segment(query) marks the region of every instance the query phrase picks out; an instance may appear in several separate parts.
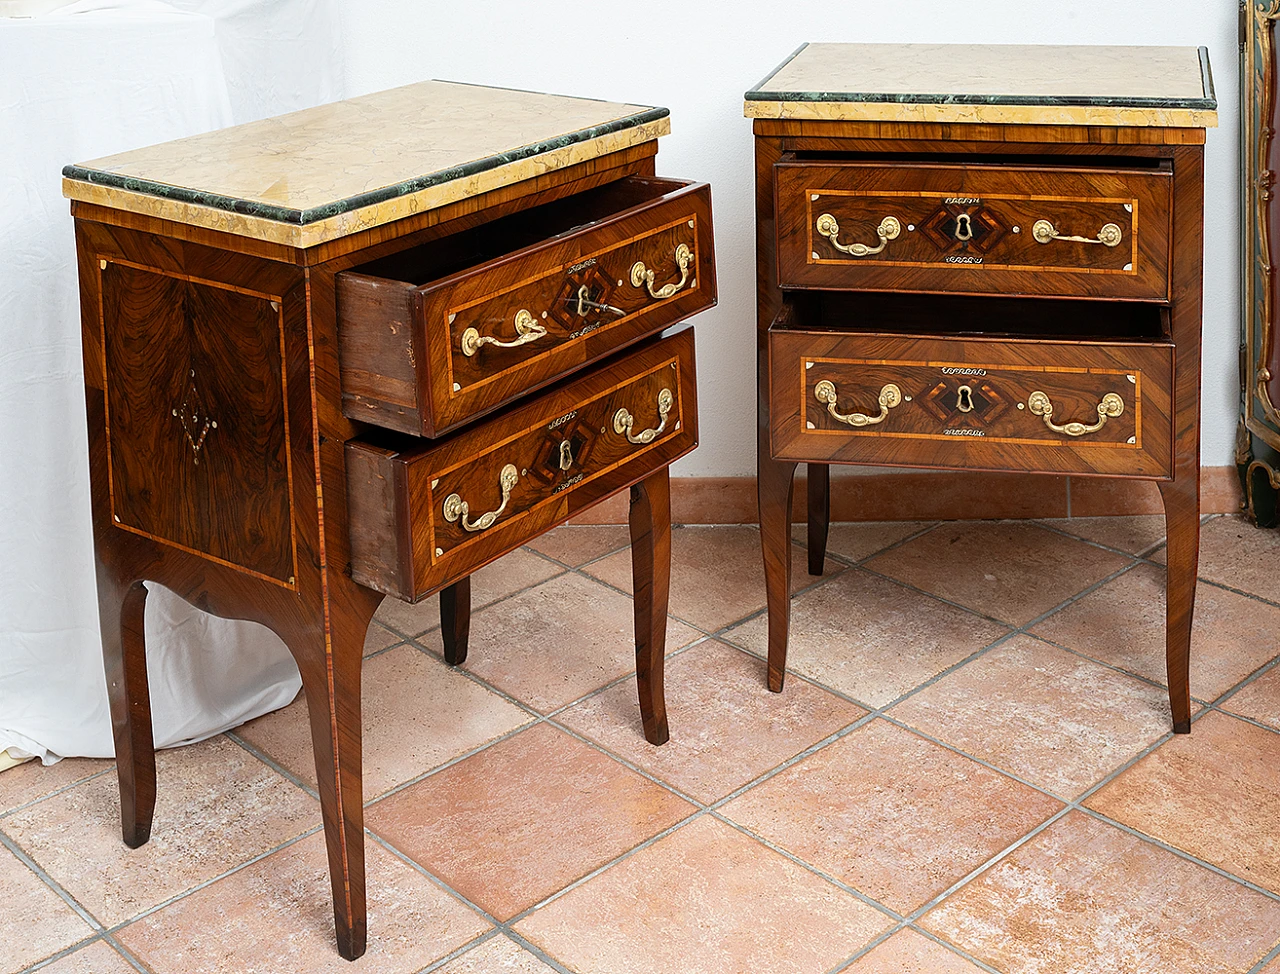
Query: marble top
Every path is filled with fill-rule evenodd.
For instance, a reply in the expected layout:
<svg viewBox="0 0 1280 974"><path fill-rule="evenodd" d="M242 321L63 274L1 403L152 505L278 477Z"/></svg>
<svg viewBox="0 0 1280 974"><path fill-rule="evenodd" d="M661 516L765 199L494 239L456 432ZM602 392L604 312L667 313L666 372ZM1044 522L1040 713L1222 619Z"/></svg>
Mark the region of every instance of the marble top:
<svg viewBox="0 0 1280 974"><path fill-rule="evenodd" d="M63 191L67 197L295 246L310 246L656 138L670 132L667 109L440 81L427 81L64 167Z"/></svg>
<svg viewBox="0 0 1280 974"><path fill-rule="evenodd" d="M1177 47L872 44L815 43L804 45L745 96L747 117L773 118L1112 125L1150 125L1199 128L1216 126L1216 104L1207 48Z"/></svg>

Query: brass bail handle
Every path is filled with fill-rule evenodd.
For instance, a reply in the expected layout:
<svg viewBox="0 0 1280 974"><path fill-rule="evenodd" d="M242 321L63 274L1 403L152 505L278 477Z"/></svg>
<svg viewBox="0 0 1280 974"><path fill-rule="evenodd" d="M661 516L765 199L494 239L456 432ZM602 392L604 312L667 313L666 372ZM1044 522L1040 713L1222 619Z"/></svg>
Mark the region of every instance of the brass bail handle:
<svg viewBox="0 0 1280 974"><path fill-rule="evenodd" d="M640 261L633 264L630 273L630 280L633 287L639 288L644 287L652 298L661 300L671 297L683 288L688 282L694 256L689 246L682 243L675 248L674 259L681 276L679 282L670 282L655 290L654 286L655 272Z"/></svg>
<svg viewBox="0 0 1280 974"><path fill-rule="evenodd" d="M1120 396L1114 393L1106 393L1097 406L1098 421L1090 425L1074 421L1059 425L1051 421L1054 407L1048 395L1038 390L1031 393L1026 404L1033 414L1042 417L1045 424L1050 430L1070 436L1077 437L1097 432L1103 428L1109 418L1120 416L1124 410L1124 403Z"/></svg>
<svg viewBox="0 0 1280 974"><path fill-rule="evenodd" d="M466 532L477 532L489 528L506 509L513 489L519 479L519 474L515 465L507 464L500 470L499 481L501 489L501 503L498 508L482 515L474 522L468 521L469 505L456 493L451 494L443 501L443 515L448 522L459 521Z"/></svg>
<svg viewBox="0 0 1280 974"><path fill-rule="evenodd" d="M837 411L837 392L834 383L828 380L820 380L814 388L815 398L821 403L825 404L830 415L839 422L855 427L862 427L879 424L887 418L890 409L900 404L903 400L902 394L898 385L890 383L883 386L878 397L881 412L874 417L858 412L843 415Z"/></svg>
<svg viewBox="0 0 1280 974"><path fill-rule="evenodd" d="M1046 244L1051 241L1074 242L1088 244L1101 244L1112 249L1120 244L1123 238L1123 232L1119 226L1113 223L1109 223L1103 226L1096 238L1089 238L1081 236L1059 234L1052 222L1042 219L1034 223L1032 234L1037 243Z"/></svg>
<svg viewBox="0 0 1280 974"><path fill-rule="evenodd" d="M461 339L461 352L468 357L474 356L481 347L487 344L502 348L514 348L537 340L547 335L547 329L539 323L527 309L521 309L516 313L513 323L517 336L514 340L506 342L490 336L481 336L476 327L470 327L465 330Z"/></svg>
<svg viewBox="0 0 1280 974"><path fill-rule="evenodd" d="M656 428L646 429L639 433L633 433L635 418L625 407L618 409L613 418L613 429L620 435L625 435L628 442L638 445L646 445L653 442L665 430L668 417L675 400L670 389L664 388L658 393L657 406L660 422Z"/></svg>
<svg viewBox="0 0 1280 974"><path fill-rule="evenodd" d="M896 239L901 234L901 224L899 220L891 216L884 218L875 230L880 242L878 246L872 247L860 243L842 244L836 239L841 229L835 217L829 213L824 213L816 220L815 227L820 235L829 239L832 245L839 251L857 257L876 255L884 251L889 241Z"/></svg>

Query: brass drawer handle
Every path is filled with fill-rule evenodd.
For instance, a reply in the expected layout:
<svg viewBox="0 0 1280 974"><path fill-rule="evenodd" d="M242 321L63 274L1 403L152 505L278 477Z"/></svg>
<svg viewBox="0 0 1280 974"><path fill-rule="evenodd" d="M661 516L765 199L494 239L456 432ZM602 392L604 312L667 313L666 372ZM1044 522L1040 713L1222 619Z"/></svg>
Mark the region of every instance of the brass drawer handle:
<svg viewBox="0 0 1280 974"><path fill-rule="evenodd" d="M537 340L547 335L547 329L536 321L533 315L527 309L522 309L515 314L514 325L518 337L510 342L505 342L490 336L481 336L476 327L470 327L465 330L461 339L461 348L463 355L469 357L474 356L482 345L490 344L502 348L514 348Z"/></svg>
<svg viewBox="0 0 1280 974"><path fill-rule="evenodd" d="M1035 240L1041 244L1046 244L1053 240L1091 244L1101 244L1110 248L1114 248L1120 244L1123 238L1123 233L1120 227L1112 222L1103 226L1096 238L1088 238L1080 236L1060 235L1050 221L1041 219L1034 224L1032 233Z"/></svg>
<svg viewBox="0 0 1280 974"><path fill-rule="evenodd" d="M901 232L901 222L892 216L883 219L875 231L880 241L879 246L874 248L858 243L843 245L836 240L840 230L837 220L832 214L824 213L817 220L815 226L819 234L829 239L831 243L838 251L860 257L878 254L885 250L888 242L897 238Z"/></svg>
<svg viewBox="0 0 1280 974"><path fill-rule="evenodd" d="M631 267L630 280L633 287L645 287L652 298L665 299L671 297L684 287L689 277L689 272L693 262L693 253L687 245L681 244L675 248L674 258L681 275L679 282L666 284L656 290L654 288L655 272L647 268L643 262L638 261Z"/></svg>
<svg viewBox="0 0 1280 974"><path fill-rule="evenodd" d="M500 472L499 480L502 491L501 505L495 510L484 514L473 522L468 522L469 505L456 493L451 494L443 501L443 515L448 522L460 521L464 530L468 532L477 532L489 528L504 511L510 499L511 493L519 478L517 468L511 464L506 464Z"/></svg>
<svg viewBox="0 0 1280 974"><path fill-rule="evenodd" d="M1106 393L1097 406L1098 421L1093 426L1073 421L1059 426L1052 421L1053 406L1046 393L1036 390L1029 396L1027 404L1032 413L1042 417L1046 426L1052 431L1076 437L1093 433L1102 429L1108 418L1121 416L1124 409L1124 403L1120 396L1114 393Z"/></svg>
<svg viewBox="0 0 1280 974"><path fill-rule="evenodd" d="M613 418L613 427L616 433L625 436L631 444L644 445L651 443L665 430L667 419L673 405L674 399L671 389L663 388L658 395L657 404L660 421L658 427L645 430L637 434L632 433L635 418L625 407L618 409Z"/></svg>
<svg viewBox="0 0 1280 974"><path fill-rule="evenodd" d="M837 410L837 393L834 384L828 380L820 380L814 390L815 398L820 402L826 404L830 415L839 422L856 427L862 427L882 423L887 417L890 409L904 401L899 387L891 383L882 387L878 399L881 410L877 416L869 416L863 413L840 414Z"/></svg>

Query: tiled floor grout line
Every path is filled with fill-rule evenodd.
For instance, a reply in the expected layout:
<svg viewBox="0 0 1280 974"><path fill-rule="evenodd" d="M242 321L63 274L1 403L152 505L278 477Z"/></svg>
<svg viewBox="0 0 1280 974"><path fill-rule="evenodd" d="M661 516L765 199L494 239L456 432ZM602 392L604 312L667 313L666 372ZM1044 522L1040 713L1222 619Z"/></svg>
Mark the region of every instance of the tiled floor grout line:
<svg viewBox="0 0 1280 974"><path fill-rule="evenodd" d="M796 865L815 875L890 918L895 923L900 924L906 921L904 915L840 879L806 861L777 844L715 810L706 813L736 831L750 838Z"/></svg>
<svg viewBox="0 0 1280 974"><path fill-rule="evenodd" d="M588 882L607 870L655 844L680 829L709 814L704 807L696 807L690 814L591 870L570 883L517 914L507 921L505 925L510 928L532 914Z"/></svg>
<svg viewBox="0 0 1280 974"><path fill-rule="evenodd" d="M1118 673L1136 680L1167 693L1168 689L1167 685L1151 677L1124 668L1118 665L1091 655L1087 652L1079 650L1038 633L1026 633L1029 637L1079 658L1083 659ZM1204 706L1208 706L1208 702L1202 698L1192 696L1192 702Z"/></svg>
<svg viewBox="0 0 1280 974"><path fill-rule="evenodd" d="M1077 810L1088 816L1127 833L1134 837L1156 846L1185 860L1205 868L1224 878L1231 880L1280 904L1280 895L1208 861L1200 858L1179 848L1086 806L1080 805Z"/></svg>
<svg viewBox="0 0 1280 974"><path fill-rule="evenodd" d="M1280 944L1277 944L1254 965L1246 974L1260 974L1268 965L1272 961L1280 957Z"/></svg>
<svg viewBox="0 0 1280 974"><path fill-rule="evenodd" d="M17 813L31 808L40 803L86 783L91 780L115 770L114 766L105 768L23 804L8 809L0 813L0 823L5 818Z"/></svg>
<svg viewBox="0 0 1280 974"><path fill-rule="evenodd" d="M418 969L417 974L428 974L442 967L468 952L479 947L488 942L501 937L503 933L500 928L495 926L455 948L444 955L428 963L425 967Z"/></svg>
<svg viewBox="0 0 1280 974"><path fill-rule="evenodd" d="M69 906L80 918L86 922L95 933L102 934L106 927L64 887L50 876L16 841L4 831L0 829L0 843L24 864L29 869L53 892Z"/></svg>
<svg viewBox="0 0 1280 974"><path fill-rule="evenodd" d="M34 974L61 959L91 946L95 943L105 940L100 931L57 951L19 970L16 974Z"/></svg>
<svg viewBox="0 0 1280 974"><path fill-rule="evenodd" d="M103 934L113 936L122 929L212 885L292 845L323 831L323 825L317 825L216 875L139 912L122 921L107 928Z"/></svg>
<svg viewBox="0 0 1280 974"><path fill-rule="evenodd" d="M905 927L934 942L969 961L981 970L994 974L1005 974L999 970L983 961L973 954L941 937L916 923L910 923Z"/></svg>
<svg viewBox="0 0 1280 974"><path fill-rule="evenodd" d="M104 934L103 939L113 947L119 955L136 970L141 974L154 974L153 969L139 958L116 937L109 932Z"/></svg>
<svg viewBox="0 0 1280 974"><path fill-rule="evenodd" d="M983 764L986 763L967 754L963 751L928 736L888 716L883 712L966 664L979 656L1019 634L1033 635L1025 631L1073 602L1080 599L1142 563L1154 564L1160 567L1159 563L1148 561L1140 556L1135 556L1117 549L1107 549L1135 560L1133 562L1065 601L1043 615L1004 635L985 647L881 708L870 708L867 705L836 691L836 695L868 710L867 714L834 734L831 735L775 768L768 770L738 789L711 805L705 805L682 794L672 786L634 766L608 750L567 728L551 719L550 715L542 715L517 699L487 684L484 680L474 679L479 684L493 691L527 712L536 719L443 764L432 770L424 778L519 732L529 729L534 723L548 722L619 761L694 805L696 810L692 814L561 889L503 925L495 922L495 929L472 941L452 956L465 952L491 937L499 935L499 932L504 932L522 945L531 946L522 937L510 930L510 924L517 922L536 910L567 893L570 890L590 880L617 863L705 814L708 814L751 836L776 852L784 855L792 861L844 889L844 884L837 882L826 876L825 874L781 849L775 849L774 846L717 812L718 808L744 792L758 785L796 763L878 717L882 717L908 731L933 741L957 753ZM904 927L910 927L973 961L975 960L956 947L928 932L914 927L915 919L1000 859L1013 851L1074 809L1082 812L1100 821L1113 825L1141 840L1161 847L1184 859L1206 867L1220 875L1246 886L1271 898L1280 901L1280 897L1223 869L1206 862L1122 824L1114 821L1101 814L1080 805L1116 777L1167 742L1173 735L1167 734L1102 779L1073 801L1065 802L1065 807L1044 823L1001 852L950 889L917 911L913 917L901 921L885 935L868 945L835 970L842 970L876 945ZM46 958L29 970L37 969L68 953L74 953L77 949L82 949L98 939L105 939L126 956L139 970L145 970L145 967L141 967L113 935L113 932L144 917L164 908L177 900L203 889L206 887L319 831L319 827L303 833L269 850L162 903L146 910L124 922L104 931L101 926L95 922L95 929L103 931L66 950L49 958ZM730 647L746 653L760 660L760 656L734 644L723 635L767 610L757 610L712 632L690 624L673 616L674 619L703 634L702 636L669 654L671 657L688 651L697 645L700 645L709 637L714 638ZM1194 719L1198 720L1211 710L1219 710L1219 712L1230 713L1222 710L1219 705L1247 685L1278 665L1280 665L1280 656L1255 670L1252 674L1226 691L1215 701L1206 705ZM2 813L1 818L40 802L84 783L103 774L106 774L113 769L107 768L65 786L45 796ZM238 739L238 736L230 733L228 735L245 749L263 761L279 773L314 796L314 792L285 770L285 771L273 761ZM9 845L13 840L5 841L9 837L0 832L0 840L26 863L44 881L67 900L68 895L35 865L34 860L28 861L29 858L21 853L20 848ZM559 708L556 712L558 714L579 702L633 678L632 672L619 677L603 687L583 696L581 699ZM413 644L422 651L439 660L439 656L416 642L423 635L435 631L434 629L426 630L415 637L404 637L404 641L370 654L371 657L402 645L406 642ZM912 540L934 529L943 521L932 524L908 537L869 555L862 560L863 563L894 547ZM482 609L514 597L552 579L561 577L568 572L562 572L489 603ZM825 574L816 580L815 583L793 593L794 598L837 577L844 572ZM1222 589L1272 605L1278 604L1210 580L1200 579ZM615 588L594 576L570 567L569 572L581 575L614 590L629 598L630 594ZM372 832L367 833L430 877L430 873L427 873L401 853ZM1259 970L1274 956L1280 955L1280 945L1275 948L1255 966L1254 970ZM1163 685L1139 676L1137 674L1129 674L1128 671L1103 663L1107 667L1137 678L1163 689ZM897 914L868 897L866 899L870 905L876 906L880 911L894 917ZM794 673L792 675L830 692L835 692L819 682ZM465 902L470 902L448 886L435 879L431 879L454 896ZM627 547L627 544L585 563L584 566L615 554ZM842 558L833 558L847 568L861 567L861 562L852 562ZM434 970L447 962L448 958L442 958L433 962L424 971ZM409 782L378 796L377 801L389 796L409 785ZM1005 776L1021 781L1018 777L991 765L986 766ZM561 562L535 551L534 553L558 566L564 565ZM1056 800L1063 801L1059 797L1028 782L1021 782L1054 797ZM1086 659L1101 662L1063 646L1058 647ZM981 618L988 618L964 606L955 607ZM887 576L879 576L903 587L914 588ZM394 627L378 622L397 636L400 633ZM915 590L938 601L947 602L921 590ZM1229 714L1237 719L1242 719L1255 724L1257 723L1239 715ZM553 958L542 958L551 961L557 969L563 969ZM1000 620L990 620L1006 627L1008 624ZM1058 646L1055 642L1041 639L1048 644ZM1263 729L1275 732L1274 729L1262 725ZM86 910L81 915L91 917ZM880 575L876 572L868 570L873 575ZM861 899L865 894L855 894ZM1088 539L1076 539L1088 543ZM978 962L984 969L990 969ZM79 914L83 908L77 910ZM537 954L542 954L534 949ZM1206 518L1206 521L1213 517ZM1041 637L1031 637L1040 639Z"/></svg>
<svg viewBox="0 0 1280 974"><path fill-rule="evenodd" d="M285 767L268 754L245 740L232 730L224 731L224 736L288 780L318 802L320 798L318 791Z"/></svg>
<svg viewBox="0 0 1280 974"><path fill-rule="evenodd" d="M1212 702L1212 706L1220 706L1230 698L1280 665L1280 654L1275 658L1259 667L1248 676L1227 690Z"/></svg>

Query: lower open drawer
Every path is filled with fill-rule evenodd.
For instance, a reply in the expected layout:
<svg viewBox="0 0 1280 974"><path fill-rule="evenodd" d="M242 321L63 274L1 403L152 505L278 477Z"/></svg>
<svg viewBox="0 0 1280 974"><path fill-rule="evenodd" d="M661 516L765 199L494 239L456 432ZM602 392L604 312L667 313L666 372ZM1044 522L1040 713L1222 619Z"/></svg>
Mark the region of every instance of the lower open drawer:
<svg viewBox="0 0 1280 974"><path fill-rule="evenodd" d="M689 329L619 357L552 392L437 444L409 438L354 440L346 444L352 576L360 584L413 602L468 574L689 452L698 444L693 330Z"/></svg>
<svg viewBox="0 0 1280 974"><path fill-rule="evenodd" d="M919 335L809 329L798 310L788 303L770 331L770 419L772 452L776 458L802 461L1168 478L1172 468L1172 389L1173 345L1164 339L1125 341Z"/></svg>

